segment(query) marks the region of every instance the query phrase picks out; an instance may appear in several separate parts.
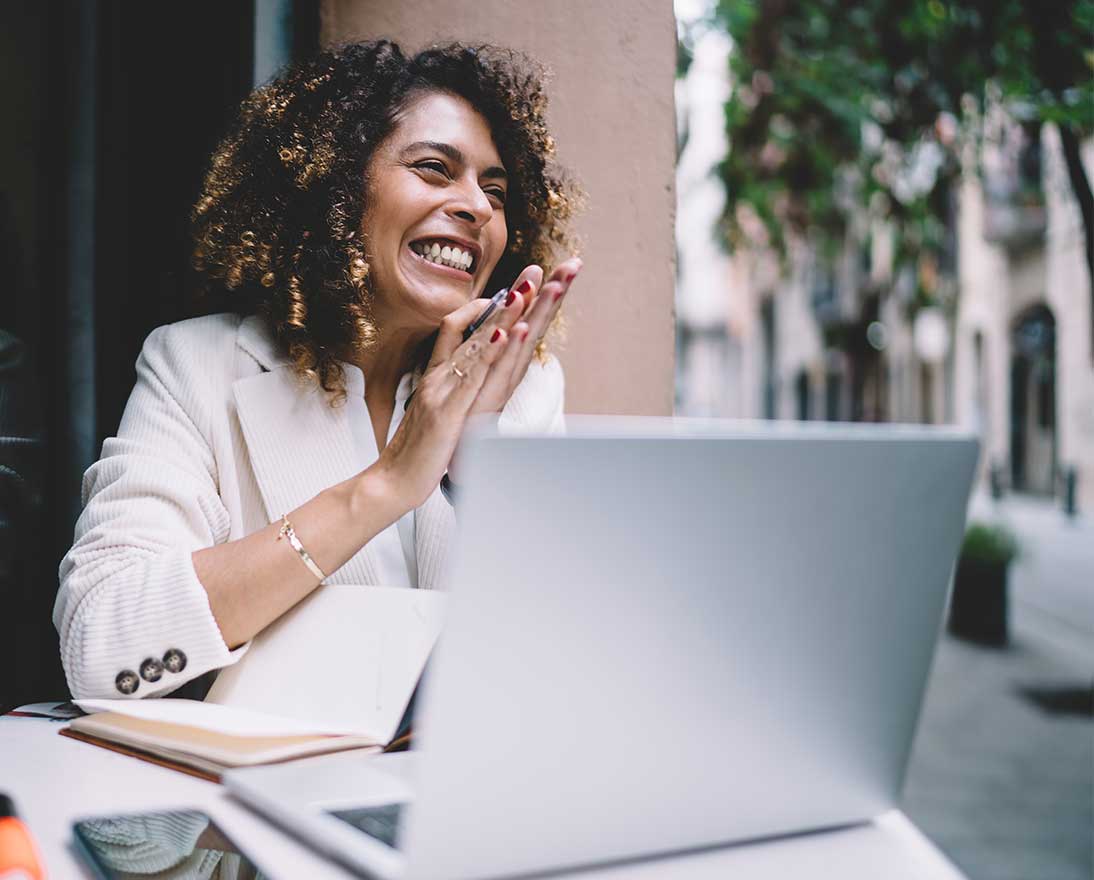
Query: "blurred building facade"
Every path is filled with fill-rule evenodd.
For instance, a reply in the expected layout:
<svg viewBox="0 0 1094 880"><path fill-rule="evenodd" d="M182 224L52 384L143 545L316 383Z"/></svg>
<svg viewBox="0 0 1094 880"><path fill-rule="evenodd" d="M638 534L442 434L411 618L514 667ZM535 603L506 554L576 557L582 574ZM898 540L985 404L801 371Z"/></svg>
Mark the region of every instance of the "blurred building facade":
<svg viewBox="0 0 1094 880"><path fill-rule="evenodd" d="M1082 222L1072 193L1055 126L1047 125L1032 142L1020 126L1004 118L996 145L984 155L984 175L966 174L962 187L959 238L961 244L954 396L957 421L981 429L986 456L997 465L1002 480L1015 489L1043 495L1066 495L1068 479L1074 480L1081 507L1094 509L1094 354L1091 350L1091 284L1084 259ZM1094 167L1094 142L1087 142L1082 155L1089 174Z"/></svg>
<svg viewBox="0 0 1094 880"><path fill-rule="evenodd" d="M826 258L806 243L793 244L784 263L767 249L739 249L729 256L717 243L723 199L715 167L726 151L722 106L728 91L727 40L710 32L696 40L693 61L677 86L680 151L678 165L677 414L720 417L954 423L976 431L982 436L981 477L985 485L1065 499L1072 489L1079 508L1094 509L1094 353L1091 349L1091 304L1080 217L1053 126L1045 125L1035 136L996 107L988 113L982 152L966 156L944 244L937 259L894 273L894 236L885 223L863 217L852 221L841 252ZM928 283L935 305L915 308L916 289ZM1083 149L1089 175L1094 168L1094 141Z"/></svg>

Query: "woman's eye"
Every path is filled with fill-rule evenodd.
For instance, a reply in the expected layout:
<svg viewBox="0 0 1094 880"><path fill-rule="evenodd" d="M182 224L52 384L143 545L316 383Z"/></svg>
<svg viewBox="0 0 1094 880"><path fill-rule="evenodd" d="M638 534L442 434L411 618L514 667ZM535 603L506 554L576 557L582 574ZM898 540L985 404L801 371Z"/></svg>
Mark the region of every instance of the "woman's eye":
<svg viewBox="0 0 1094 880"><path fill-rule="evenodd" d="M428 170L442 175L448 177L447 169L442 162L435 160L428 160L418 163L417 167L420 169Z"/></svg>
<svg viewBox="0 0 1094 880"><path fill-rule="evenodd" d="M496 199L504 206L506 202L506 195L505 191L497 188L492 188L485 190L487 195Z"/></svg>

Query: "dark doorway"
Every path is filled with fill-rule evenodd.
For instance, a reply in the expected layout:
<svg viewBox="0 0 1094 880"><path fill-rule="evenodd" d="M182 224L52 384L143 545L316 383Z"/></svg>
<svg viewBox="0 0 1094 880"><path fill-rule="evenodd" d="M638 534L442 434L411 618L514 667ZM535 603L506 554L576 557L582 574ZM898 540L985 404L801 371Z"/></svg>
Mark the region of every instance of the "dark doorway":
<svg viewBox="0 0 1094 880"><path fill-rule="evenodd" d="M830 421L841 421L842 379L842 374L836 369L830 366L825 378L825 420Z"/></svg>
<svg viewBox="0 0 1094 880"><path fill-rule="evenodd" d="M1011 338L1010 449L1012 486L1017 490L1039 495L1052 495L1054 491L1057 462L1055 366L1056 362L1055 319L1050 309L1041 303L1022 312L1013 323Z"/></svg>
<svg viewBox="0 0 1094 880"><path fill-rule="evenodd" d="M884 353L867 349L863 358L864 375L863 375L861 420L868 422L887 422L889 418L889 386L890 380L887 360Z"/></svg>
<svg viewBox="0 0 1094 880"><path fill-rule="evenodd" d="M104 437L114 434L135 378L134 361L151 328L187 315L188 217L210 154L253 84L255 4L196 0L182 5L87 2L6 4L0 12L0 88L8 122L0 166L0 258L8 304L0 320L0 438L10 442L0 443L0 593L7 611L0 632L0 666L10 673L0 679L0 712L20 703L62 697L66 693L51 616L60 558L71 544L83 470L97 458ZM318 5L292 2L293 55L313 52L318 34Z"/></svg>
<svg viewBox="0 0 1094 880"><path fill-rule="evenodd" d="M797 420L810 420L812 417L811 394L811 387L808 373L804 370L800 370L795 381L795 391L797 414Z"/></svg>
<svg viewBox="0 0 1094 880"><path fill-rule="evenodd" d="M98 384L96 417L99 440L114 433L135 378L134 363L144 338L155 326L187 317L188 235L189 212L197 197L208 158L253 83L253 4L205 2L178 4L100 4L98 158L96 189L96 273L95 326Z"/></svg>
<svg viewBox="0 0 1094 880"><path fill-rule="evenodd" d="M762 382L763 414L765 419L775 419L777 414L777 363L775 306L773 298L766 298L761 305L761 328L763 343Z"/></svg>

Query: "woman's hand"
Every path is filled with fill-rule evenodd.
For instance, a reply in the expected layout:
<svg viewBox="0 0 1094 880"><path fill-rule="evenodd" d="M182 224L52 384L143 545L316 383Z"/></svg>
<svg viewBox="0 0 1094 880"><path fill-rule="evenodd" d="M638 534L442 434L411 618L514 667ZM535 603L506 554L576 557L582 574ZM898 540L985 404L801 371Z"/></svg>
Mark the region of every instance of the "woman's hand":
<svg viewBox="0 0 1094 880"><path fill-rule="evenodd" d="M446 316L442 321L430 361L399 427L374 466L406 510L421 506L436 488L447 469L465 425L482 390L497 369L513 370L513 361L504 357L510 347L519 349L516 328L530 298L512 290L508 298L466 342L462 341L464 330L481 314L485 300L476 299Z"/></svg>
<svg viewBox="0 0 1094 880"><path fill-rule="evenodd" d="M543 271L537 264L526 267L514 282L512 289L521 292L526 301L531 298L531 305L512 329L512 337L504 354L490 372L471 410L471 415L500 414L526 373L539 341L547 331L558 312L563 298L582 267L582 260L573 256L555 268L541 287ZM448 474L453 483L459 483L458 455L454 455L448 466Z"/></svg>
<svg viewBox="0 0 1094 880"><path fill-rule="evenodd" d="M555 268L542 287L543 270L537 265L528 266L514 282L512 289L521 292L526 302L530 299L532 303L526 314L513 327L511 340L503 356L489 374L471 410L471 414L500 413L526 374L537 344L547 331L558 312L563 298L582 267L582 260L573 256Z"/></svg>

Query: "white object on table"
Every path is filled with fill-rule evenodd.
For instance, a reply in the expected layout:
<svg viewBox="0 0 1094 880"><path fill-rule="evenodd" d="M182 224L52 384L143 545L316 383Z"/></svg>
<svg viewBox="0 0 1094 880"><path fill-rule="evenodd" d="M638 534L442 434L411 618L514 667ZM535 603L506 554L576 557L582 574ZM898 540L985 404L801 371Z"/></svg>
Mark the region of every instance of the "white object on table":
<svg viewBox="0 0 1094 880"><path fill-rule="evenodd" d="M326 585L319 588L255 637L249 651L239 662L221 671L204 702L178 698L141 699L86 699L75 701L87 713L114 712L145 720L192 726L232 736L282 736L328 734L366 735L382 745L392 740L441 628L448 596L425 590L354 585Z"/></svg>
<svg viewBox="0 0 1094 880"><path fill-rule="evenodd" d="M448 596L431 590L357 585L323 585L255 637L247 654L237 663L219 672L205 702L300 719L329 732L364 733L386 744L394 737L406 706L440 632Z"/></svg>
<svg viewBox="0 0 1094 880"><path fill-rule="evenodd" d="M59 724L44 719L0 718L0 782L39 844L50 877L91 876L72 846L72 822L83 818L182 808L204 809L267 875L274 878L347 878L353 876L304 847L230 798L221 786L58 735ZM723 880L726 876L762 880L817 876L821 873L846 880L967 880L901 812L892 810L872 823L834 831L815 833L567 874L577 880L654 880L670 876L676 880ZM400 755L362 758L377 762Z"/></svg>

